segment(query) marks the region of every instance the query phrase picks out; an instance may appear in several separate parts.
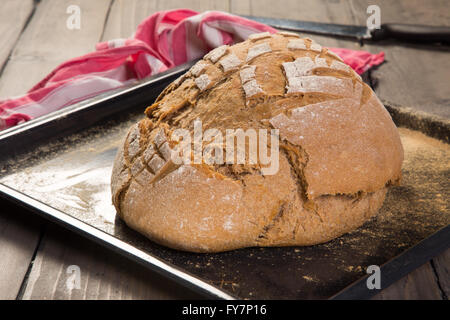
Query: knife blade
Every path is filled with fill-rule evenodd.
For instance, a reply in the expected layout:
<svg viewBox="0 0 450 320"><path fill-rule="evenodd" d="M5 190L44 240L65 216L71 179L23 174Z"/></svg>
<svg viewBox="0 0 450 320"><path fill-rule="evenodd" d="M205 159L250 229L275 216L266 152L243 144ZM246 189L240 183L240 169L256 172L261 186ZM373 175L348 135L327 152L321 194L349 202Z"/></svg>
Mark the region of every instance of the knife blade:
<svg viewBox="0 0 450 320"><path fill-rule="evenodd" d="M450 44L450 27L448 27L402 24L382 24L380 28L371 30L365 26L346 25L314 22L272 18L249 16L242 16L245 18L269 25L277 29L315 34L329 36L333 36L343 38L352 38L361 41L376 41L392 39L405 42L428 43L437 43Z"/></svg>

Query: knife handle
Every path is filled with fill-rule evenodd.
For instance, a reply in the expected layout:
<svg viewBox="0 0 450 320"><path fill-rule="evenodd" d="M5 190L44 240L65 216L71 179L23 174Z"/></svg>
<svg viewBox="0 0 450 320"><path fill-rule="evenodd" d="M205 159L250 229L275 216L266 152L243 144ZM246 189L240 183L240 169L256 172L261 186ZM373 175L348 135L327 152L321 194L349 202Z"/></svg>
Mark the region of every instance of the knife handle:
<svg viewBox="0 0 450 320"><path fill-rule="evenodd" d="M404 24L382 24L380 29L371 30L372 40L383 40L390 39L422 43L443 43L447 44L450 43L450 27L416 25Z"/></svg>

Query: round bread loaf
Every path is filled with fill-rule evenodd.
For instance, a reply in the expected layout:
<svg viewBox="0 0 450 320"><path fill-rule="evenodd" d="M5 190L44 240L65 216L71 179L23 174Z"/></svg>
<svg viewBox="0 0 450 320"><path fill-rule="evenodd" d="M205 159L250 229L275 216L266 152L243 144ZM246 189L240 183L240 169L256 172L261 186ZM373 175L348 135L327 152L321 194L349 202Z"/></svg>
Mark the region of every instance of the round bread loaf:
<svg viewBox="0 0 450 320"><path fill-rule="evenodd" d="M266 33L251 35L247 41L231 46L221 46L211 51L185 74L169 85L145 112L147 116L130 129L116 157L112 174L112 196L118 215L132 228L158 243L177 249L196 252L216 252L251 246L270 246L313 245L331 240L360 226L377 212L383 203L388 186L396 184L400 181L403 151L398 132L389 114L372 91L351 68L336 55L310 39L303 39L294 34L281 32L273 35ZM278 139L279 148L277 170L266 175L263 164L248 162L242 163L178 162L173 160L173 152L180 144L173 134L179 128L193 134L195 121L201 121L203 130L216 129L225 135L226 130L265 130ZM245 155L250 156L249 137L245 142Z"/></svg>

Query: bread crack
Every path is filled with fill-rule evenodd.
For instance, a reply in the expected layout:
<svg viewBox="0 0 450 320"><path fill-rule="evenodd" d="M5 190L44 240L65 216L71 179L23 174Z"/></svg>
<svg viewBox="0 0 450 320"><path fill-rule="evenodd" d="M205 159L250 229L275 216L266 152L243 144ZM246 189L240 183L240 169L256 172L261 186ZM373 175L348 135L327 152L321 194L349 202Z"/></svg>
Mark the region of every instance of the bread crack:
<svg viewBox="0 0 450 320"><path fill-rule="evenodd" d="M118 214L121 215L121 206L125 194L131 184L132 180L131 171L130 173L130 168L126 167L125 169L120 172L123 173L123 171L127 171L127 177L125 183L117 190L113 196L113 203L115 206ZM121 176L120 173L119 176Z"/></svg>
<svg viewBox="0 0 450 320"><path fill-rule="evenodd" d="M268 238L268 234L273 227L281 220L285 213L287 202L282 202L278 208L277 212L270 220L267 224L263 226L262 230L258 236L257 237L256 241L260 241L263 239L267 240Z"/></svg>
<svg viewBox="0 0 450 320"><path fill-rule="evenodd" d="M306 230L305 226L301 223L300 218L301 217L297 217L295 225L292 231L292 240L295 240L298 233L300 227L302 228L303 232L306 232Z"/></svg>
<svg viewBox="0 0 450 320"><path fill-rule="evenodd" d="M214 171L243 184L243 186L246 186L244 178L248 175L260 175L264 177L261 171L260 167L253 165L248 165L224 164L216 165L212 167Z"/></svg>
<svg viewBox="0 0 450 320"><path fill-rule="evenodd" d="M304 172L305 169L309 160L309 157L306 152L301 146L295 145L291 143L284 139L280 145L281 152L285 155L288 162L290 166L292 176L293 176L297 185L299 197L305 202L309 201L308 200L307 190L308 186Z"/></svg>

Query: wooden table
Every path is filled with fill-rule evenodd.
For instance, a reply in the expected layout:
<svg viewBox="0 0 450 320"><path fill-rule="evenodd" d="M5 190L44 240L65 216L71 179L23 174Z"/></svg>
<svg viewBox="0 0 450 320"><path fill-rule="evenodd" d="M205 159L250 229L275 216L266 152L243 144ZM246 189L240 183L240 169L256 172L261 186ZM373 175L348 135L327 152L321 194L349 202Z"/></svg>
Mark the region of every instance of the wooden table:
<svg viewBox="0 0 450 320"><path fill-rule="evenodd" d="M366 9L369 4L380 5L382 22L418 23L436 25L450 25L450 16L447 0L424 1L420 0L383 1L377 0L328 0L324 1L308 0L277 1L269 0L219 0L215 1L187 0L40 0L3 0L0 15L0 98L22 94L60 63L70 58L92 51L96 43L100 41L131 36L140 21L155 11L184 7L199 11L210 10L221 10L239 14L365 25L367 17ZM175 285L131 262L78 236L40 219L26 214L4 202L0 202L0 299L160 299L197 298L195 294ZM393 44L364 45L363 49L373 52L385 51L387 62L370 74L372 83L376 82L376 93L384 101L429 113L445 119L450 119L450 72L450 55L447 49ZM447 250L391 286L380 291L375 299L448 299L450 292L450 250ZM81 29L70 30L66 27L67 7L75 4L81 8ZM80 289L67 290L66 282L71 275L66 269L72 264L81 267ZM328 46L337 46L358 49L359 45L354 42L314 36L319 43Z"/></svg>

